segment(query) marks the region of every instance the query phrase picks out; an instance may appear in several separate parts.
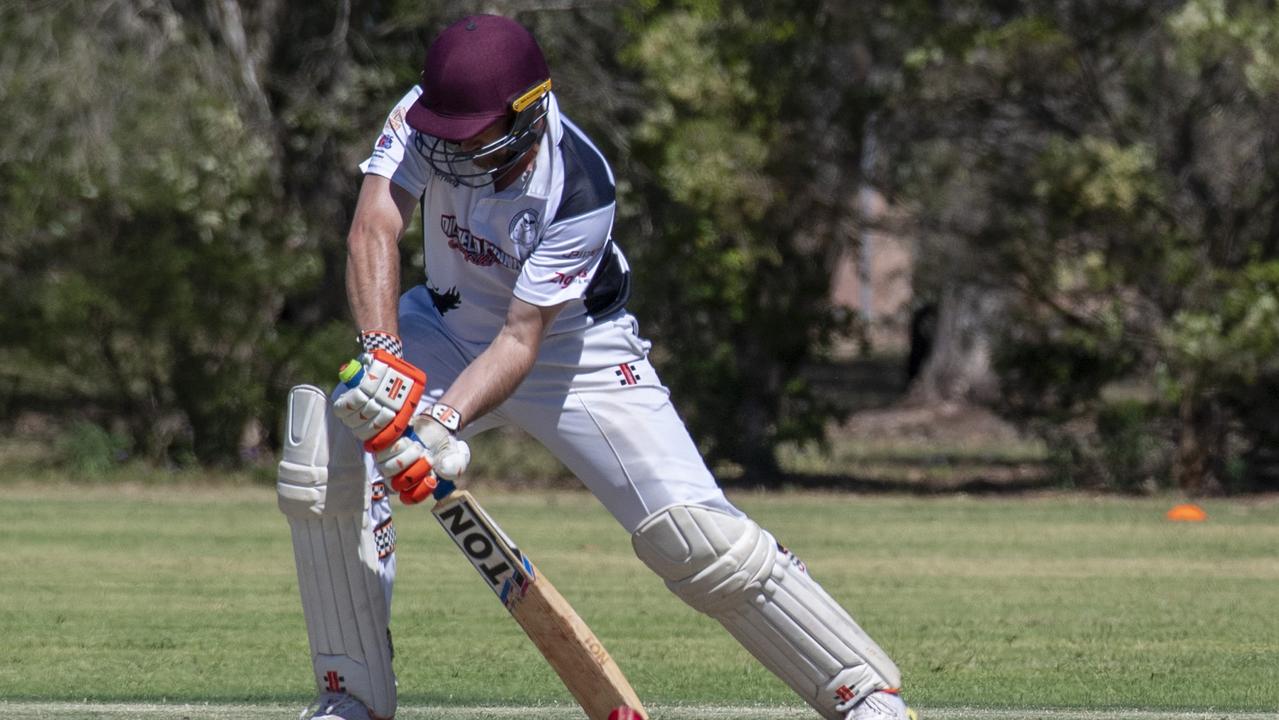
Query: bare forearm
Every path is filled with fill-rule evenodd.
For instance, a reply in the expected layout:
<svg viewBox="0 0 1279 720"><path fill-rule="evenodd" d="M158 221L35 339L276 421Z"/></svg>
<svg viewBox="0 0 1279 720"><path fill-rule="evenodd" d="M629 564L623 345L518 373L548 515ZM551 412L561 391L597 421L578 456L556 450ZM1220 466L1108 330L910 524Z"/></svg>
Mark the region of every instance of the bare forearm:
<svg viewBox="0 0 1279 720"><path fill-rule="evenodd" d="M364 179L347 239L348 254L346 280L349 307L360 331L378 330L398 335L397 307L400 288L400 263L398 242L416 207L416 198L383 177L368 175Z"/></svg>
<svg viewBox="0 0 1279 720"><path fill-rule="evenodd" d="M348 238L348 260L346 272L346 284L349 307L359 330L380 330L398 335L397 304L400 271L397 239L375 229L355 226Z"/></svg>
<svg viewBox="0 0 1279 720"><path fill-rule="evenodd" d="M464 424L480 417L499 405L514 392L532 368L538 352L538 347L522 341L511 333L502 332L487 349L480 354L459 376L446 392L441 401L457 410L461 415Z"/></svg>

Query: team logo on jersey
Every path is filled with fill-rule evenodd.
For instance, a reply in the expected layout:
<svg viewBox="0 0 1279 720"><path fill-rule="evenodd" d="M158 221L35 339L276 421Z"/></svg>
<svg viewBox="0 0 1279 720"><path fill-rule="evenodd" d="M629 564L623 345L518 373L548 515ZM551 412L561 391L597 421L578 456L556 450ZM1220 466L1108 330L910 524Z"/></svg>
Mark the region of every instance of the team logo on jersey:
<svg viewBox="0 0 1279 720"><path fill-rule="evenodd" d="M535 209L526 209L515 215L511 221L508 230L517 255L522 260L527 259L536 242L539 214Z"/></svg>
<svg viewBox="0 0 1279 720"><path fill-rule="evenodd" d="M438 312L442 315L453 309L460 307L461 301L460 293L455 286L447 291L443 292L427 284L427 289L434 305Z"/></svg>
<svg viewBox="0 0 1279 720"><path fill-rule="evenodd" d="M404 112L403 108L396 108L389 118L388 120L388 124L392 130L398 131L402 127L404 116Z"/></svg>
<svg viewBox="0 0 1279 720"><path fill-rule="evenodd" d="M441 228L445 236L449 238L449 247L460 252L467 262L483 267L487 267L497 264L512 270L519 271L522 262L484 238L474 235L468 228L460 227L454 215L442 215L441 220Z"/></svg>
<svg viewBox="0 0 1279 720"><path fill-rule="evenodd" d="M393 136L388 133L383 133L380 137L376 145L377 149L388 149L392 147L393 143Z"/></svg>

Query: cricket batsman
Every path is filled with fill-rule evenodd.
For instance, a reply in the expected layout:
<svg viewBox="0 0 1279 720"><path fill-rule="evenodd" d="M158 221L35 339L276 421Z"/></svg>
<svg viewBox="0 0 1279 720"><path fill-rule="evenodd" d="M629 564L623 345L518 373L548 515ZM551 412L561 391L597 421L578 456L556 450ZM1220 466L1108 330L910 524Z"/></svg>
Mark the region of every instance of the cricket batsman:
<svg viewBox="0 0 1279 720"><path fill-rule="evenodd" d="M648 357L650 346L626 306L631 286L630 267L613 233L615 178L602 153L559 108L544 55L527 29L504 17L477 14L452 23L430 44L420 81L395 104L361 168L364 176L348 238L347 292L363 351L359 370L329 396L303 385L290 393L287 430L278 486L280 507L289 519L319 698L302 716L316 720L386 720L397 709L389 620L396 551L389 495L411 505L430 497L436 477L457 480L471 460L466 438L495 427L514 424L541 442L583 482L631 537L635 553L682 601L719 621L749 652L827 720L907 720L900 675L892 660L776 539L727 500L697 450ZM421 206L427 276L401 296L399 242L417 207Z"/></svg>

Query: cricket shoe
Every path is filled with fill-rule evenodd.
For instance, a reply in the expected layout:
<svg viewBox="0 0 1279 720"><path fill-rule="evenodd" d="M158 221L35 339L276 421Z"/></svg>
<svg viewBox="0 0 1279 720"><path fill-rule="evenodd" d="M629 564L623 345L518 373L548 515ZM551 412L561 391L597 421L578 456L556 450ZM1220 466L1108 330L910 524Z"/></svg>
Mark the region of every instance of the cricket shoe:
<svg viewBox="0 0 1279 720"><path fill-rule="evenodd" d="M845 720L918 720L917 715L914 710L908 708L897 692L893 690L885 690L872 693L859 701L848 712Z"/></svg>
<svg viewBox="0 0 1279 720"><path fill-rule="evenodd" d="M373 720L372 715L364 704L350 694L325 692L320 694L318 698L300 714L299 720Z"/></svg>

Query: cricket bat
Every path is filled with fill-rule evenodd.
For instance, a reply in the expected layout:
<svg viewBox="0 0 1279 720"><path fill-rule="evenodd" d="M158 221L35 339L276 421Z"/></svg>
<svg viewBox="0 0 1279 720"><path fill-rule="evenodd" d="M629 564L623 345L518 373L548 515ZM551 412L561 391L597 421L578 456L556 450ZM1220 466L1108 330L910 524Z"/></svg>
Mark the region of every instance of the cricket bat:
<svg viewBox="0 0 1279 720"><path fill-rule="evenodd" d="M482 508L470 492L457 489L448 481L441 479L435 493L437 500L432 512L448 535L462 551L535 645L591 720L608 720L613 709L625 706L647 717L638 697L621 671L592 631L551 583L518 548Z"/></svg>

